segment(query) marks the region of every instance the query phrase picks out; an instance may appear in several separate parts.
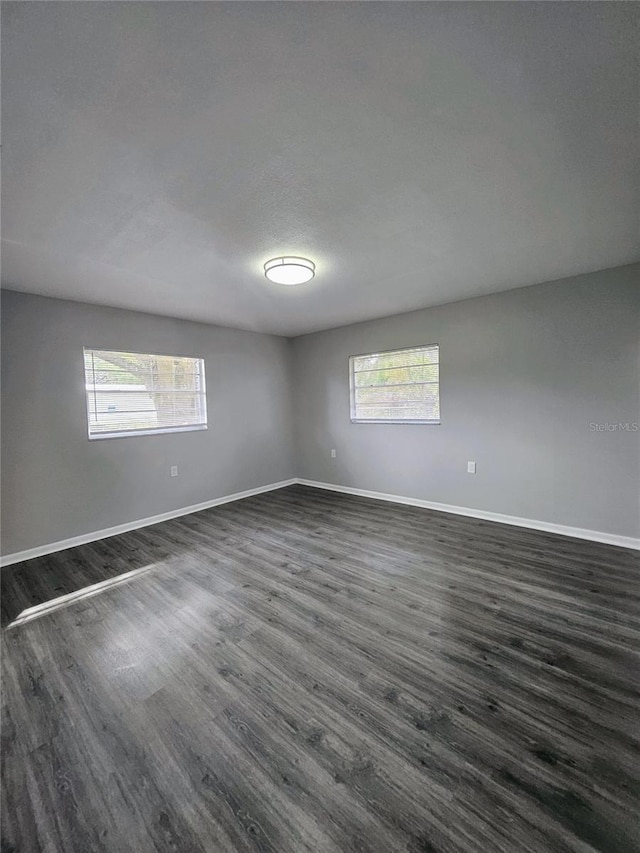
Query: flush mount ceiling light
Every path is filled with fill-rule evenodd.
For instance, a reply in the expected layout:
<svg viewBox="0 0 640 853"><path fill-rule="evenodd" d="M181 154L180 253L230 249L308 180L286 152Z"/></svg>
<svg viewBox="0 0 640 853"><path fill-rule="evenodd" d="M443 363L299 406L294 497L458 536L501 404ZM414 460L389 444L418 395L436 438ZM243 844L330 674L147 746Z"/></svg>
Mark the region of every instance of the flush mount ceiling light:
<svg viewBox="0 0 640 853"><path fill-rule="evenodd" d="M265 276L271 281L283 285L298 285L307 282L313 278L315 274L315 264L311 261L307 259L299 257L278 257L267 261L264 265Z"/></svg>

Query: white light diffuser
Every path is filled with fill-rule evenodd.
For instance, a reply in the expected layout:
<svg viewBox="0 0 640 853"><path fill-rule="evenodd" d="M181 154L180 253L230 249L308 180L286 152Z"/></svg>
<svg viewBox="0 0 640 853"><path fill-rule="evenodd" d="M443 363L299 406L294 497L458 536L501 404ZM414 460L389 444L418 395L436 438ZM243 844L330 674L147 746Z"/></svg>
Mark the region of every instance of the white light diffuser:
<svg viewBox="0 0 640 853"><path fill-rule="evenodd" d="M280 284L289 286L302 284L312 279L315 274L315 264L311 261L307 259L299 257L279 257L270 260L264 264L265 276L271 281Z"/></svg>

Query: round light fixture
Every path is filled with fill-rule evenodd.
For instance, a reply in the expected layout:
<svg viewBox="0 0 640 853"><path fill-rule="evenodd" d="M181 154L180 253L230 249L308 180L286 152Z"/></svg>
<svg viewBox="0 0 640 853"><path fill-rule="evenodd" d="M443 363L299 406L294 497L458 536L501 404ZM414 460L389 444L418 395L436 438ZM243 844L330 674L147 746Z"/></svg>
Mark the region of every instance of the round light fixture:
<svg viewBox="0 0 640 853"><path fill-rule="evenodd" d="M307 259L299 257L278 257L270 260L264 264L265 275L269 280L282 285L298 285L307 282L313 278L315 274L315 264L311 261Z"/></svg>

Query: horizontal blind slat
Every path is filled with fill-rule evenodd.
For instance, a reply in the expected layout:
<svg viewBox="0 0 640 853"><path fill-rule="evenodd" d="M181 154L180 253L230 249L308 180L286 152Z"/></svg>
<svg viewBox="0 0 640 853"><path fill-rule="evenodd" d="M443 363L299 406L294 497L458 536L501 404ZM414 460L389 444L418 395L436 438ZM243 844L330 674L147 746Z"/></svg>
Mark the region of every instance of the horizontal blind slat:
<svg viewBox="0 0 640 853"><path fill-rule="evenodd" d="M401 364L379 367L371 367L369 366L361 368L354 367L354 372L358 374L373 372L378 372L381 370L400 370L410 368L416 368L436 366L440 363L436 360L435 361L423 362L408 364Z"/></svg>
<svg viewBox="0 0 640 853"><path fill-rule="evenodd" d="M375 353L351 357L352 365L354 372L360 372L381 367L393 368L414 366L435 363L439 360L439 348L435 345L428 347Z"/></svg>

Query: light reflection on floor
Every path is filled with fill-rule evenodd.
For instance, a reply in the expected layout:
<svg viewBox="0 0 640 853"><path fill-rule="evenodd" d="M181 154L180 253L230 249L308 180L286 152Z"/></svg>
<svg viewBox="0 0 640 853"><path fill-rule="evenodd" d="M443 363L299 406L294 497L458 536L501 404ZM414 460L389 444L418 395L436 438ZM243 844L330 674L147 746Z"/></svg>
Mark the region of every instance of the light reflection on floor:
<svg viewBox="0 0 640 853"><path fill-rule="evenodd" d="M157 568L162 564L154 563L131 571L124 573L73 592L23 610L16 618L7 625L8 630L63 608L69 605L94 596L108 590L126 583Z"/></svg>

